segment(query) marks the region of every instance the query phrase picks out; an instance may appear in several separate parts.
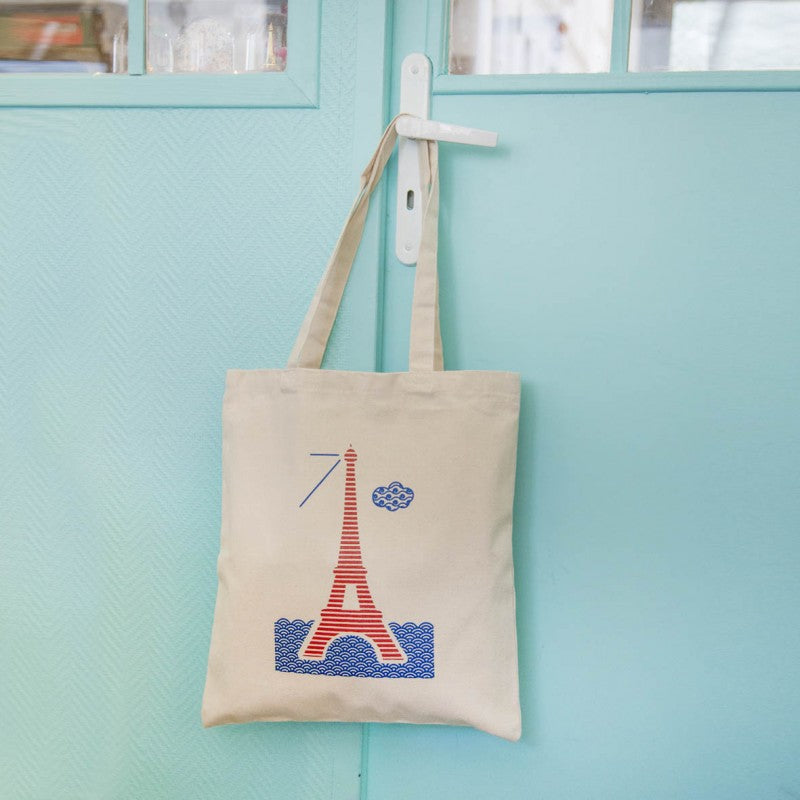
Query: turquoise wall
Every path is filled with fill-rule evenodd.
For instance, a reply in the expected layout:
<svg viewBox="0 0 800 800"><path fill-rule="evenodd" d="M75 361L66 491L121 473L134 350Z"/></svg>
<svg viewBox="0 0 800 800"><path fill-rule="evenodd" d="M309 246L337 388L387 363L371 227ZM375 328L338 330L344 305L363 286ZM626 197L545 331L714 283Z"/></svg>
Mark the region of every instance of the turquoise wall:
<svg viewBox="0 0 800 800"><path fill-rule="evenodd" d="M0 549L0 797L4 800L145 800L358 796L361 725L259 725L201 729L200 709L215 593L220 511L220 413L226 368L284 366L303 315L357 187L358 174L383 126L381 51L361 46L365 31L373 37L384 21L351 1L327 0L323 12L320 109L0 109L0 505L3 522ZM378 273L358 264L329 363L370 370L375 364ZM377 258L377 224L372 225L364 254Z"/></svg>
<svg viewBox="0 0 800 800"><path fill-rule="evenodd" d="M386 21L381 3L326 0L323 10L320 109L1 109L0 114L0 675L0 797L12 800L286 798L540 798L544 800L781 800L800 795L800 420L799 168L796 152L800 97L794 92L436 96L432 114L446 121L498 130L502 146L491 152L442 145L442 312L447 366L519 370L524 385L515 527L524 736L516 745L465 729L422 726L267 724L201 730L199 712L215 588L219 521L219 419L225 368L281 366L353 195L360 170L398 93L384 97L383 39L393 29L394 75L404 54L426 48L425 3L403 1ZM392 203L374 211L327 362L333 367L404 369L413 270L394 261ZM376 270L386 232L385 268Z"/></svg>

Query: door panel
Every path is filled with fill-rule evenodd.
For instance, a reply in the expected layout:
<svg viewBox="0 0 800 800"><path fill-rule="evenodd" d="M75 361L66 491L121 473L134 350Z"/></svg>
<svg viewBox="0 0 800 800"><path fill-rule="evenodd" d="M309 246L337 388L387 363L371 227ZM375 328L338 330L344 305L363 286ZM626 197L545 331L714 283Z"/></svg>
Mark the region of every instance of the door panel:
<svg viewBox="0 0 800 800"><path fill-rule="evenodd" d="M16 800L84 798L357 798L361 726L262 724L201 729L200 707L216 585L220 498L220 413L226 368L282 367L356 189L358 174L383 126L384 4L326 0L323 13L319 109L3 109L0 115L0 342L0 459L2 498L0 693L0 796ZM363 369L374 368L379 230L372 221L327 363Z"/></svg>
<svg viewBox="0 0 800 800"><path fill-rule="evenodd" d="M445 366L457 369L506 369L522 372L523 399L514 533L524 739L514 745L468 729L369 725L368 796L378 798L631 798L778 798L800 793L800 753L797 736L800 593L798 354L800 168L795 154L800 98L796 93L714 93L434 96L431 115L443 121L499 131L501 144L495 152L442 144L441 286ZM389 214L382 368L405 369L413 269L395 262ZM396 5L394 75L406 53L424 49L423 3Z"/></svg>

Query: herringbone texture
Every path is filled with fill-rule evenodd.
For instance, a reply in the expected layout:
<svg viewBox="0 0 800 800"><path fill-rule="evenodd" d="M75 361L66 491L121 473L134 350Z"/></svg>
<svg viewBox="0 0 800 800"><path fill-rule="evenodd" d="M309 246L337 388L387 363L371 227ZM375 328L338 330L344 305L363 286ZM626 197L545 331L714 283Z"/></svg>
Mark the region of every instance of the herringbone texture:
<svg viewBox="0 0 800 800"><path fill-rule="evenodd" d="M295 798L330 797L335 788L332 775L350 763L350 789L356 791L360 734L358 726L260 725L202 730L199 714L216 583L220 493L220 408L226 368L282 366L358 183L351 161L354 108L351 73L355 62L355 2L336 0L324 4L320 110L4 110L0 116L0 497L1 507L0 796L5 800ZM345 305L328 363L370 369L374 344L374 294L367 306Z"/></svg>

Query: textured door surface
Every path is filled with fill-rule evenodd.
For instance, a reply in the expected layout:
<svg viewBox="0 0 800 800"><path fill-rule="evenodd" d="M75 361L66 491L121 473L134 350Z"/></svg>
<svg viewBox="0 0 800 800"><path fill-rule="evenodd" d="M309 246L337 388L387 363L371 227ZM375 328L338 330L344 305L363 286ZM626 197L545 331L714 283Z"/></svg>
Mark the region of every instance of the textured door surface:
<svg viewBox="0 0 800 800"><path fill-rule="evenodd" d="M495 152L442 144L442 316L446 367L470 369L508 369L522 372L523 397L515 520L515 549L523 720L523 741L513 745L470 730L370 725L367 785L370 798L541 798L549 800L749 800L800 797L800 536L800 369L800 272L800 168L797 157L799 93L711 93L434 96L431 115L443 121L499 131L500 146ZM405 369L408 306L414 270L395 262L392 220L387 231L384 369ZM425 2L396 4L394 74L406 53L425 50Z"/></svg>
<svg viewBox="0 0 800 800"><path fill-rule="evenodd" d="M327 0L323 7L319 109L3 109L0 113L0 621L0 796L7 800L291 798L354 798L359 793L360 726L271 724L201 729L200 708L216 583L220 496L220 411L226 368L282 367L358 184L357 175L383 125L383 4ZM374 368L378 231L373 225L355 273L328 363L362 369Z"/></svg>

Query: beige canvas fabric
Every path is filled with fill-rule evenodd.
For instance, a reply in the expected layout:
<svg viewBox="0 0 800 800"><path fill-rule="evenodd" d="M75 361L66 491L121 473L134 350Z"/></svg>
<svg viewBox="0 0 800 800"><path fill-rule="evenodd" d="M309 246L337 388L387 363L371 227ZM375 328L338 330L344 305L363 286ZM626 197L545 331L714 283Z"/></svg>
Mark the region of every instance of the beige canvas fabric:
<svg viewBox="0 0 800 800"><path fill-rule="evenodd" d="M436 142L424 147L428 194L414 294L408 372L386 374L322 370L320 366L366 219L369 200L397 139L393 121L362 176L361 189L302 326L286 369L228 371L223 408L223 503L218 588L202 714L204 726L263 720L372 721L469 725L514 741L520 737L515 610L511 537L520 387L517 374L485 371L444 371L438 313L437 244L439 189Z"/></svg>

